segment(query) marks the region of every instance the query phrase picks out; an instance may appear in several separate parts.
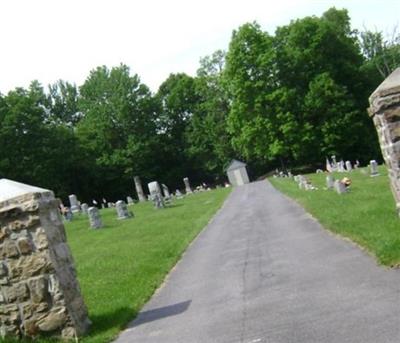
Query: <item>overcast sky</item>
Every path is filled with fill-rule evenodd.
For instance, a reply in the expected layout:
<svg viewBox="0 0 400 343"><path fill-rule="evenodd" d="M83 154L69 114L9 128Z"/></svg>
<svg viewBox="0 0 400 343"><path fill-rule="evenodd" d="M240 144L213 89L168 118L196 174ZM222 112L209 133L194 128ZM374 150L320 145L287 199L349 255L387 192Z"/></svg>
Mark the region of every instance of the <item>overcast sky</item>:
<svg viewBox="0 0 400 343"><path fill-rule="evenodd" d="M310 15L320 15L330 7L347 8L352 19L352 27L360 29L366 28L390 32L400 19L400 0L291 0L136 0L0 0L0 30L1 34L0 73L0 93L5 93L18 86L27 87L32 80L37 79L45 86L61 79L81 85L91 69L104 64L110 67L125 62L154 92L171 72L183 72L194 75L199 63L199 58L210 54L218 49L227 49L233 29L247 22L256 20L264 29L272 34L277 26L288 24L290 20Z"/></svg>

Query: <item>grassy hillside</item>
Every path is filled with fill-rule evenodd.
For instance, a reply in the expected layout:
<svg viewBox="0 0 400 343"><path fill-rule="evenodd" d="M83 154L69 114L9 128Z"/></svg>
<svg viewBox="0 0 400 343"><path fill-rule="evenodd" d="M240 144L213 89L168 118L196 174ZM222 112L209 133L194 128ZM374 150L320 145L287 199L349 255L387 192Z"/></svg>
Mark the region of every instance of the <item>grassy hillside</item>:
<svg viewBox="0 0 400 343"><path fill-rule="evenodd" d="M125 220L116 220L116 209L105 209L100 211L105 227L98 230L89 229L89 222L85 215L77 215L72 222L65 224L68 240L74 259L82 292L89 311L89 316L93 324L89 335L80 341L86 343L110 342L135 316L144 304L162 283L166 275L176 263L189 244L207 224L222 204L231 190L224 188L207 192L199 193L177 200L164 209L158 210L154 209L152 203L137 204L130 207L136 217ZM40 337L34 342L55 342Z"/></svg>
<svg viewBox="0 0 400 343"><path fill-rule="evenodd" d="M347 173L334 173L335 178L349 177L352 181L350 192L340 195L332 190L326 190L326 184L325 179L327 174L310 174L305 176L319 189L311 191L300 190L294 180L283 178L270 178L271 183L278 189L298 202L310 213L319 220L322 225L333 232L343 236L349 238L375 255L378 261L384 265L393 266L400 264L400 218L396 215L394 200L390 189L388 176L385 167L380 167L380 177L370 177L367 169L361 169Z"/></svg>

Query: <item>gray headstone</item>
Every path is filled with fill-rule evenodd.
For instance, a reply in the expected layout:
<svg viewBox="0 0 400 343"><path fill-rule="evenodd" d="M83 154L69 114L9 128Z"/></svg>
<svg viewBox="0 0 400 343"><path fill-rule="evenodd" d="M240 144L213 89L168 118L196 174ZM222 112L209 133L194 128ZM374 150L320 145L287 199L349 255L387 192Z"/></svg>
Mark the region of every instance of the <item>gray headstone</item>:
<svg viewBox="0 0 400 343"><path fill-rule="evenodd" d="M162 208L164 207L164 203L162 194L160 186L158 182L156 181L152 181L154 182L149 183L148 186L151 198L154 204L155 208Z"/></svg>
<svg viewBox="0 0 400 343"><path fill-rule="evenodd" d="M135 186L139 201L141 202L145 202L147 199L142 187L141 181L139 177L140 176L135 176L134 179Z"/></svg>
<svg viewBox="0 0 400 343"><path fill-rule="evenodd" d="M346 186L341 182L339 181L341 180L335 180L334 183L334 187L335 191L339 194L342 194L346 192L347 190Z"/></svg>
<svg viewBox="0 0 400 343"><path fill-rule="evenodd" d="M185 186L185 190L186 194L191 194L192 192L192 191L188 177L186 177L183 179Z"/></svg>
<svg viewBox="0 0 400 343"><path fill-rule="evenodd" d="M334 187L334 183L335 181L332 175L330 173L328 176L327 174L326 180L326 184L328 189L332 189Z"/></svg>
<svg viewBox="0 0 400 343"><path fill-rule="evenodd" d="M162 184L162 189L164 194L164 198L169 199L171 198L170 191L169 193L169 188L164 184Z"/></svg>
<svg viewBox="0 0 400 343"><path fill-rule="evenodd" d="M346 169L348 172L352 171L353 167L352 169L352 165L350 161L346 161L345 163Z"/></svg>
<svg viewBox="0 0 400 343"><path fill-rule="evenodd" d="M127 219L133 216L133 214L132 213L128 211L128 208L125 202L121 200L120 200L116 202L116 208L118 219Z"/></svg>
<svg viewBox="0 0 400 343"><path fill-rule="evenodd" d="M88 210L89 221L90 223L90 227L94 229L98 229L102 227L103 225L100 215L100 213L97 207L90 207Z"/></svg>
<svg viewBox="0 0 400 343"><path fill-rule="evenodd" d="M177 198L178 199L182 199L183 198L183 194L181 193L179 189L177 189L175 193L175 195Z"/></svg>
<svg viewBox="0 0 400 343"><path fill-rule="evenodd" d="M371 177L378 176L379 174L378 169L378 165L376 161L375 160L371 160L370 163L370 175Z"/></svg>
<svg viewBox="0 0 400 343"><path fill-rule="evenodd" d="M80 209L78 201L76 195L72 194L68 196L70 197L69 198L70 206L71 210L73 213L80 212Z"/></svg>
<svg viewBox="0 0 400 343"><path fill-rule="evenodd" d="M347 171L345 169L345 165L343 160L341 160L338 164L338 170L339 172L343 172Z"/></svg>
<svg viewBox="0 0 400 343"><path fill-rule="evenodd" d="M130 205L134 204L133 198L129 196L127 196L127 201L128 205Z"/></svg>
<svg viewBox="0 0 400 343"><path fill-rule="evenodd" d="M81 206L82 213L87 215L88 213L88 207L89 207L87 203L83 203Z"/></svg>

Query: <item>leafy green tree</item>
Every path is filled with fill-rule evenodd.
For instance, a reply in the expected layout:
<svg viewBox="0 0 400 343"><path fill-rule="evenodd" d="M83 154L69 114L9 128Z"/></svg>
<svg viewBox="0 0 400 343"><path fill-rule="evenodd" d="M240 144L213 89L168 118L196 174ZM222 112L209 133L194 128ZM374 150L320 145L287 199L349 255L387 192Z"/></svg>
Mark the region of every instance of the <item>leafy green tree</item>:
<svg viewBox="0 0 400 343"><path fill-rule="evenodd" d="M257 23L243 25L233 33L226 59L226 67L224 71L224 81L231 100L230 112L228 118L228 129L232 137L232 144L238 156L247 159L255 159L266 161L273 157L266 154L265 147L274 142L267 141L268 117L266 106L266 95L272 92L276 85L274 62L274 53L272 43L272 37L262 31Z"/></svg>
<svg viewBox="0 0 400 343"><path fill-rule="evenodd" d="M49 85L49 95L48 95L50 106L50 120L60 123L68 124L66 125L70 126L75 126L81 118L82 115L78 108L78 100L79 96L78 91L76 85L60 80L53 85Z"/></svg>
<svg viewBox="0 0 400 343"><path fill-rule="evenodd" d="M202 170L203 176L207 176L214 181L220 178L224 173L224 167L229 160L234 156L231 146L226 120L229 112L229 100L228 95L222 84L222 73L225 61L225 52L218 50L210 56L201 59L200 64L195 81L195 89L198 99L195 109L186 132L187 149L187 154L198 170Z"/></svg>
<svg viewBox="0 0 400 343"><path fill-rule="evenodd" d="M73 187L74 181L76 161L75 157L79 155L77 143L72 131L62 126L57 126L47 121L48 109L47 97L39 83L35 81L31 85L28 90L20 88L10 92L4 97L0 97L0 147L0 176L18 181L51 189L59 196L66 197Z"/></svg>
<svg viewBox="0 0 400 343"><path fill-rule="evenodd" d="M376 153L377 141L372 124L365 112L371 84L370 78L363 70L364 59L359 48L356 32L351 30L350 19L346 10L339 10L332 8L319 17L307 17L278 28L274 36L269 35L261 30L257 24L247 24L234 31L227 56L227 64L223 75L232 100L228 121L234 149L248 160L254 160L262 164L272 166L276 164L315 164L324 159L324 155L331 152L347 158L364 156Z"/></svg>
<svg viewBox="0 0 400 343"><path fill-rule="evenodd" d="M137 174L145 178L152 178L157 168L153 161L157 150L158 142L156 120L158 109L157 104L147 86L141 83L137 74L131 75L128 66L122 65L110 69L104 66L91 71L90 75L80 89L80 96L78 104L79 111L82 112L82 118L77 126L77 135L82 145L86 147L95 161L97 175L96 182L102 185L101 189L104 194L109 194L113 197L125 194L127 185L131 185L133 176Z"/></svg>
<svg viewBox="0 0 400 343"><path fill-rule="evenodd" d="M192 119L193 114L199 99L195 87L195 79L185 74L181 73L179 74L171 74L160 86L156 96L161 108L157 121L160 141L162 151L159 157L159 162L165 173L163 177L171 183L175 184L176 180L180 180L186 175L190 175L192 179L196 178L197 174L186 154L187 147L186 136L186 131Z"/></svg>

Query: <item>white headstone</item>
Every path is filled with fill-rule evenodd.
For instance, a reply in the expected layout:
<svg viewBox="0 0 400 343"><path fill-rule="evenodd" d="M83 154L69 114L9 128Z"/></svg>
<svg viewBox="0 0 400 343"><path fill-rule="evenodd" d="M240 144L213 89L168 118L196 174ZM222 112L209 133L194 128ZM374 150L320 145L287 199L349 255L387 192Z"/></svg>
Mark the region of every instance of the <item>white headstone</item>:
<svg viewBox="0 0 400 343"><path fill-rule="evenodd" d="M370 175L371 177L378 176L379 174L378 169L378 165L376 161L375 160L371 160L370 163Z"/></svg>
<svg viewBox="0 0 400 343"><path fill-rule="evenodd" d="M185 186L185 190L186 194L191 194L192 192L192 191L188 177L186 177L183 179Z"/></svg>
<svg viewBox="0 0 400 343"><path fill-rule="evenodd" d="M343 172L347 171L345 169L345 165L343 160L341 160L338 164L338 170L339 172Z"/></svg>
<svg viewBox="0 0 400 343"><path fill-rule="evenodd" d="M345 163L346 169L348 172L352 171L353 167L352 169L352 165L350 161L346 161Z"/></svg>
<svg viewBox="0 0 400 343"><path fill-rule="evenodd" d="M130 205L134 204L133 198L129 196L127 196L127 201L128 205Z"/></svg>
<svg viewBox="0 0 400 343"><path fill-rule="evenodd" d="M162 195L160 186L158 182L157 181L153 181L148 184L148 186L151 198L154 203L155 208L163 208L164 206L163 197Z"/></svg>
<svg viewBox="0 0 400 343"><path fill-rule="evenodd" d="M80 209L76 195L72 194L68 196L70 197L69 198L70 206L71 210L73 213L80 212Z"/></svg>
<svg viewBox="0 0 400 343"><path fill-rule="evenodd" d="M336 156L334 155L331 156L332 162L331 166L332 170L333 171L337 171L338 169L338 165L336 160Z"/></svg>
<svg viewBox="0 0 400 343"><path fill-rule="evenodd" d="M328 176L327 174L326 180L326 184L328 189L332 189L334 186L334 181L335 181L332 175L330 173Z"/></svg>

